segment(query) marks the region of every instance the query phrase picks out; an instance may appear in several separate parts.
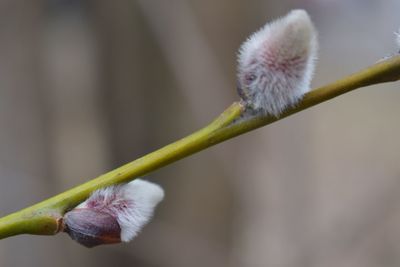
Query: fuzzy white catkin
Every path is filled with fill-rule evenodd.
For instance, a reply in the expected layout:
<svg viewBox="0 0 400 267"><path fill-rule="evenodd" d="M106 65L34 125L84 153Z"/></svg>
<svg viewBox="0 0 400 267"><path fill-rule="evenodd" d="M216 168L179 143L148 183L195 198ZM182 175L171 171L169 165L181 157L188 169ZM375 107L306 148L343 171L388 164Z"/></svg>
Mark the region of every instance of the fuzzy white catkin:
<svg viewBox="0 0 400 267"><path fill-rule="evenodd" d="M158 185L141 179L137 179L129 183L121 185L107 187L96 191L85 201L76 208L88 208L106 212L116 218L121 229L121 241L127 242L133 239L151 218L157 205L164 197L164 190Z"/></svg>
<svg viewBox="0 0 400 267"><path fill-rule="evenodd" d="M398 47L400 50L400 27L399 29L396 33L395 31L396 39L397 40L395 40Z"/></svg>
<svg viewBox="0 0 400 267"><path fill-rule="evenodd" d="M248 38L240 48L238 58L238 92L247 105L255 110L271 115L278 116L287 108L295 105L310 88L310 84L313 74L318 47L316 31L306 11L302 10L293 10L284 17L267 24Z"/></svg>

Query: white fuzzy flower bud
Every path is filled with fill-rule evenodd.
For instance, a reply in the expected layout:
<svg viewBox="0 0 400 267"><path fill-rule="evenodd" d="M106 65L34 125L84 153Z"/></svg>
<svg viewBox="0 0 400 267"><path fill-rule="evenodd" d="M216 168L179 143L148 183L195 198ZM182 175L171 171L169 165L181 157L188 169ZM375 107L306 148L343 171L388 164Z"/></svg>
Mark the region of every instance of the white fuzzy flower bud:
<svg viewBox="0 0 400 267"><path fill-rule="evenodd" d="M258 31L249 37L247 41L240 48L238 59L238 92L247 105L253 109L270 115L279 116L286 108L294 106L310 88L310 84L314 70L316 54L318 48L316 31L306 11L302 10L293 10L284 17L267 24Z"/></svg>
<svg viewBox="0 0 400 267"><path fill-rule="evenodd" d="M396 33L395 31L396 39L397 40L395 40L398 47L400 50L400 28Z"/></svg>
<svg viewBox="0 0 400 267"><path fill-rule="evenodd" d="M109 244L122 242L127 242L133 239L143 227L151 218L157 204L163 199L164 195L163 189L159 186L153 183L143 180L138 179L126 184L108 187L96 191L85 201L72 210L65 214L64 219L65 231L75 240L84 246L91 247L103 244Z"/></svg>

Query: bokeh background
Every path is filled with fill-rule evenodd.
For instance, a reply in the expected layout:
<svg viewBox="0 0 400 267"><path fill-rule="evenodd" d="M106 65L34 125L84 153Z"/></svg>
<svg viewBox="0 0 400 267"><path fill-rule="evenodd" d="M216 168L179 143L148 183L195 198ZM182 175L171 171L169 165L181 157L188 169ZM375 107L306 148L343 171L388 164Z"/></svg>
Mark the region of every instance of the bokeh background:
<svg viewBox="0 0 400 267"><path fill-rule="evenodd" d="M0 0L0 216L5 215L70 188L182 137L203 126L237 98L235 90L236 51L246 37L265 23L295 8L304 8L309 12L319 32L320 54L313 86L323 85L362 68L397 50L393 33L400 25L400 1L346 0L218 0L119 0L115 1L53 0ZM400 266L400 104L400 82L361 89L317 106L271 125L219 145L150 174L146 178L162 185L166 191L165 201L159 206L154 219L132 243L87 249L73 242L64 234L53 237L19 236L0 241L0 267L42 266L140 266L149 267L212 266L337 267Z"/></svg>

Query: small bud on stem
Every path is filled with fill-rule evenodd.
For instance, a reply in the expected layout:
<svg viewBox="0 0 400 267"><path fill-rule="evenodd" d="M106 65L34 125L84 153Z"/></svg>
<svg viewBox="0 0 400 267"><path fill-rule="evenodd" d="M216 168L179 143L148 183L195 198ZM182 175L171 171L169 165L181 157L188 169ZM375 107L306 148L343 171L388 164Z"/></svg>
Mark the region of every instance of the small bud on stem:
<svg viewBox="0 0 400 267"><path fill-rule="evenodd" d="M273 115L277 117L287 108L295 105L310 88L310 84L314 70L317 48L317 35L313 25L306 11L302 10L293 10L286 16L273 22L267 24L258 31L249 37L247 41L241 46L238 58L238 90L239 94L248 107L266 114Z"/></svg>
<svg viewBox="0 0 400 267"><path fill-rule="evenodd" d="M156 205L163 199L164 193L161 187L155 184L139 179L137 179L127 184L114 186L101 189L96 191L85 201L69 212L64 215L64 231L70 235L70 237L86 247L92 247L103 244L109 244L122 242L127 242L133 239L143 227L151 218Z"/></svg>

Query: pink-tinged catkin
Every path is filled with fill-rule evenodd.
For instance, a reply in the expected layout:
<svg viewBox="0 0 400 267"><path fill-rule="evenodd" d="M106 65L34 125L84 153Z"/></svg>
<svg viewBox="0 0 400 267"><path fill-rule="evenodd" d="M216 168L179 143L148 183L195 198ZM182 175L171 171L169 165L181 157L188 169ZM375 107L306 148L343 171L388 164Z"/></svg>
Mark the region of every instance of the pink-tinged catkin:
<svg viewBox="0 0 400 267"><path fill-rule="evenodd" d="M150 220L157 205L164 198L164 192L161 187L153 183L139 179L136 179L130 183L107 187L96 191L85 201L72 210L65 214L64 219L65 231L75 240L84 246L91 247L103 244L109 244L123 242L127 242L133 239L143 227Z"/></svg>
<svg viewBox="0 0 400 267"><path fill-rule="evenodd" d="M238 60L238 92L242 99L248 107L256 111L269 115L278 116L288 107L292 107L302 98L304 94L310 90L310 84L313 74L318 47L316 31L306 11L302 10L293 10L285 16L272 22L268 23L259 30L253 34L244 42L239 51Z"/></svg>

